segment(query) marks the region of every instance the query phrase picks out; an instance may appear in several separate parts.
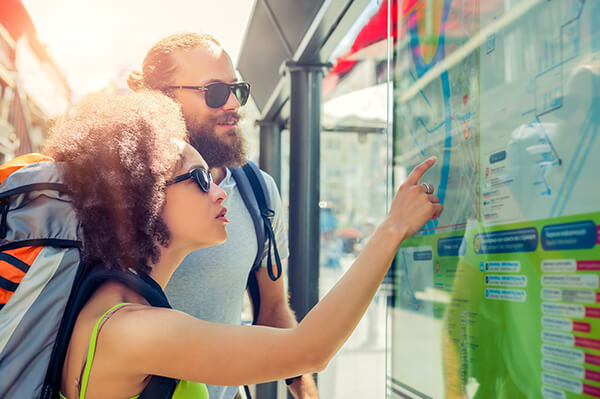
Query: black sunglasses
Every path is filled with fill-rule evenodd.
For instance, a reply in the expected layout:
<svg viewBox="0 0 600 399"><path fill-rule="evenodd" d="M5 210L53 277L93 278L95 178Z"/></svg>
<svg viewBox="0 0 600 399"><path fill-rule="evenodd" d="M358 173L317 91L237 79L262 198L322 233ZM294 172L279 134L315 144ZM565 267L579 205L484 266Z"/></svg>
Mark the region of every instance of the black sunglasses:
<svg viewBox="0 0 600 399"><path fill-rule="evenodd" d="M204 193L209 193L210 189L210 185L212 182L212 176L208 170L201 168L194 168L189 172L175 177L171 179L166 181L166 186L170 185L192 178L197 184Z"/></svg>
<svg viewBox="0 0 600 399"><path fill-rule="evenodd" d="M219 82L215 82L202 86L193 86L185 85L167 86L167 88L178 89L188 89L192 90L205 91L205 100L208 107L215 108L219 108L227 103L227 102L232 91L241 106L245 105L248 99L250 91L250 84L246 82L229 83Z"/></svg>

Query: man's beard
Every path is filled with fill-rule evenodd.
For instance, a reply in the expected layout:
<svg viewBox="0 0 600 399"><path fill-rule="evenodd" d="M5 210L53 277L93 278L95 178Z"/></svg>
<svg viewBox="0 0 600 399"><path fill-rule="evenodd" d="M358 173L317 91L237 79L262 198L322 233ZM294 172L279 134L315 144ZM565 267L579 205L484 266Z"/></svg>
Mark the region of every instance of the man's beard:
<svg viewBox="0 0 600 399"><path fill-rule="evenodd" d="M237 126L233 126L231 131L223 134L228 139L218 136L215 132L216 124L224 122L233 118L239 121L239 115L233 111L224 115L210 119L202 123L194 120L186 121L190 143L203 157L209 167L226 167L230 168L242 166L246 161L246 141Z"/></svg>

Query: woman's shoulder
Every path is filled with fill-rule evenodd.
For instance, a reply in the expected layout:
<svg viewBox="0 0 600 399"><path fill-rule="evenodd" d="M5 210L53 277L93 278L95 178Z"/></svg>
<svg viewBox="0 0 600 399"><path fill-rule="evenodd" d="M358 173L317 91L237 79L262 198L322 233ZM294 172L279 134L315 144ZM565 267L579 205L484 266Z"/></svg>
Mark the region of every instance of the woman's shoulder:
<svg viewBox="0 0 600 399"><path fill-rule="evenodd" d="M110 367L116 370L122 362L115 359L128 354L124 349L131 346L123 345L128 338L122 334L125 328L123 321L127 322L129 318L126 314L139 309L149 308L144 304L131 302L121 295L117 295L114 287L107 286L99 289L90 299L79 313L71 337L63 371L63 389L65 393L73 395L73 386L70 382L79 381L82 377L84 367L87 361L94 364L96 368L102 368L103 358L114 359ZM120 370L125 373L131 370Z"/></svg>
<svg viewBox="0 0 600 399"><path fill-rule="evenodd" d="M122 303L127 303L128 307L132 305L148 305L147 301L138 293L119 281L107 281L97 288L80 312L80 315L83 314L93 319L95 317L101 315L114 305Z"/></svg>
<svg viewBox="0 0 600 399"><path fill-rule="evenodd" d="M81 310L77 318L71 338L71 347L76 348L87 350L92 335L102 335L102 344L110 348L112 342L119 342L118 346L130 339L131 332L127 332L140 321L135 321L132 316L139 312L147 312L154 309L138 294L119 282L107 282L98 288Z"/></svg>

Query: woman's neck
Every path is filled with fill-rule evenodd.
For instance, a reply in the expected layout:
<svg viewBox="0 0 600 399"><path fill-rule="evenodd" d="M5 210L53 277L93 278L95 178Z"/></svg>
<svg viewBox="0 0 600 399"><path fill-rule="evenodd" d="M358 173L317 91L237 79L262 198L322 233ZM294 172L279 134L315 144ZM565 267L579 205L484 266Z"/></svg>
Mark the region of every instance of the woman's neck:
<svg viewBox="0 0 600 399"><path fill-rule="evenodd" d="M161 252L158 263L150 263L151 269L150 275L161 287L164 290L172 274L182 261L189 251L179 250L171 246L168 248L161 247Z"/></svg>

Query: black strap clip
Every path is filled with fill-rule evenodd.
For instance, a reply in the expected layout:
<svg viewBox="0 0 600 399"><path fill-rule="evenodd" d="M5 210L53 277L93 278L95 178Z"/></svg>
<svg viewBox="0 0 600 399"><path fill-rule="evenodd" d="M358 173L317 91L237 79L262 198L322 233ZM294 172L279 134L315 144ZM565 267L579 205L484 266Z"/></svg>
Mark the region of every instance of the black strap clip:
<svg viewBox="0 0 600 399"><path fill-rule="evenodd" d="M7 222L7 218L10 204L10 199L9 197L5 197L0 200L1 213L0 230L0 238L4 239L7 235L8 226Z"/></svg>

